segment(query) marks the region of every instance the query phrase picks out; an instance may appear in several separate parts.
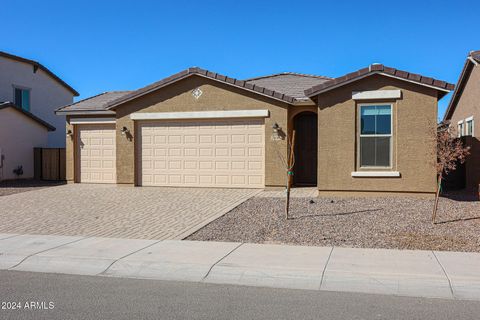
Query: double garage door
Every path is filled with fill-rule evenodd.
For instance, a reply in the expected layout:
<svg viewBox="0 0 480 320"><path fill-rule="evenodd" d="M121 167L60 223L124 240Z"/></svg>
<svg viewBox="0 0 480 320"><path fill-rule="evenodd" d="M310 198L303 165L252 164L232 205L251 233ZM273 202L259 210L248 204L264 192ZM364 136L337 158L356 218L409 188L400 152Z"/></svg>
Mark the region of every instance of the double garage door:
<svg viewBox="0 0 480 320"><path fill-rule="evenodd" d="M263 119L223 119L221 120L182 120L140 121L137 125L137 160L136 158L138 183L144 186L214 187L245 188L264 188L265 154L265 132ZM79 166L80 182L101 183L116 183L115 160L115 125L99 125L81 125L78 129L77 153L80 157Z"/></svg>
<svg viewBox="0 0 480 320"><path fill-rule="evenodd" d="M224 120L192 120L139 122L138 126L139 140L138 147L140 184L146 186L221 187L240 188L264 188L264 162L265 156L264 139L264 119L226 119Z"/></svg>

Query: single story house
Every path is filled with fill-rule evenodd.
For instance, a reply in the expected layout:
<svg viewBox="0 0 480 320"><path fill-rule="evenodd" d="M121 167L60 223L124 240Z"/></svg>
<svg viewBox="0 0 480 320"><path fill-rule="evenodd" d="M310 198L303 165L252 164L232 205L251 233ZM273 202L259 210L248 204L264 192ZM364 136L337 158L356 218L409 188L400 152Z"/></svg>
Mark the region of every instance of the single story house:
<svg viewBox="0 0 480 320"><path fill-rule="evenodd" d="M18 178L34 178L34 147L47 147L49 132L55 131L55 127L26 110L19 108L12 102L0 102L0 181Z"/></svg>
<svg viewBox="0 0 480 320"><path fill-rule="evenodd" d="M315 185L321 194L379 194L392 193L432 195L435 191L436 180L435 163L435 130L437 123L437 102L455 87L446 82L377 64L372 65L337 78L290 73L283 73L243 80L239 80L195 67L180 72L138 90L127 92L107 92L58 109L56 114L67 116L67 180L79 183L112 183L148 186L253 188L280 187L285 185L286 173L284 161L287 156L287 139L295 129L295 155L294 182L296 186Z"/></svg>
<svg viewBox="0 0 480 320"><path fill-rule="evenodd" d="M444 117L443 121L450 124L456 131L457 135L463 139L466 145L470 146L470 154L466 160L465 165L465 188L470 189L479 190L480 182L480 129L475 127L475 120L480 118L480 51L471 51L468 55Z"/></svg>

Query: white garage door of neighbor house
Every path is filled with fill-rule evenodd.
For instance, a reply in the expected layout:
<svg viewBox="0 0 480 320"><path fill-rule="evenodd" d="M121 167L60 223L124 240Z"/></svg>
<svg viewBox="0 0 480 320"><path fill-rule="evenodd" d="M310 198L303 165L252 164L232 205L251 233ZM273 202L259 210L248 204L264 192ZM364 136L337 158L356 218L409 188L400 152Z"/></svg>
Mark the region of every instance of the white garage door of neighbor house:
<svg viewBox="0 0 480 320"><path fill-rule="evenodd" d="M77 157L79 157L79 161L77 161L77 168L79 168L79 182L88 183L116 183L116 155L115 128L115 124L95 124L93 125L78 125L77 146Z"/></svg>
<svg viewBox="0 0 480 320"><path fill-rule="evenodd" d="M140 138L140 149L138 153L140 157L140 184L146 186L218 187L237 188L264 188L264 161L265 155L264 140L264 119L223 119L221 120L168 120L162 121L140 122L139 126Z"/></svg>

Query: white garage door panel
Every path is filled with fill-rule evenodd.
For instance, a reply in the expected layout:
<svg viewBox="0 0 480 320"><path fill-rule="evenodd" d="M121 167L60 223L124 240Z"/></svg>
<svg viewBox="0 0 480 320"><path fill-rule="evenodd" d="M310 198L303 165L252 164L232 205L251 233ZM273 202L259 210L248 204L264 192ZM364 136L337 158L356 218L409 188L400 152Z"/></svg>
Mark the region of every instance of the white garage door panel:
<svg viewBox="0 0 480 320"><path fill-rule="evenodd" d="M77 155L79 158L79 178L80 182L89 183L116 183L116 164L115 125L96 124L94 125L78 125L78 132Z"/></svg>
<svg viewBox="0 0 480 320"><path fill-rule="evenodd" d="M141 184L147 186L174 186L260 188L264 187L264 119L237 120L225 119L226 120L168 121L144 122L140 123L141 143Z"/></svg>

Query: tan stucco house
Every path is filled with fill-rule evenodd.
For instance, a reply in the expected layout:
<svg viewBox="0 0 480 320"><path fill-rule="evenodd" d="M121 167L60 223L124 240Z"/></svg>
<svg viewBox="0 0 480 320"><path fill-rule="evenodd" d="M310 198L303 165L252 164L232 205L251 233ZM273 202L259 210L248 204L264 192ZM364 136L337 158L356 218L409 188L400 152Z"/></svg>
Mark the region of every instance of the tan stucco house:
<svg viewBox="0 0 480 320"><path fill-rule="evenodd" d="M380 65L375 64L338 78L289 73L283 73L243 80L239 80L198 68L191 68L135 91L125 92L107 92L60 108L56 113L67 117L67 180L79 183L112 183L148 186L259 188L284 186L286 172L282 160L287 156L287 139L295 129L295 152L294 185L315 185L321 194L391 193L432 194L435 190L435 130L437 115L437 102L454 87L446 82Z"/></svg>
<svg viewBox="0 0 480 320"><path fill-rule="evenodd" d="M454 128L459 137L465 140L466 145L470 146L470 154L466 160L465 165L465 188L478 190L480 183L480 128L475 128L475 120L480 119L480 51L471 51L468 55L443 120Z"/></svg>

